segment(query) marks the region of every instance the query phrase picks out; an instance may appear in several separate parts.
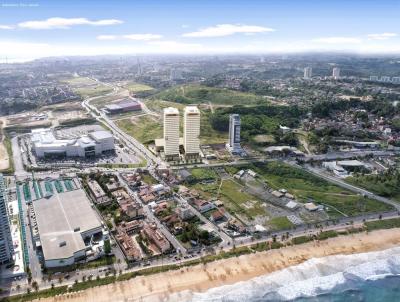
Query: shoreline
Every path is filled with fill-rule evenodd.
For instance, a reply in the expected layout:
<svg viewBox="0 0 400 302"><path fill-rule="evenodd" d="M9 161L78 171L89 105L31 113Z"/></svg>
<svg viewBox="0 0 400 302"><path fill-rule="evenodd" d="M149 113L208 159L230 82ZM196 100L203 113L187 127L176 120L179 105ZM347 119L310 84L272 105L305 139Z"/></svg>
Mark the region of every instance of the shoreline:
<svg viewBox="0 0 400 302"><path fill-rule="evenodd" d="M232 284L275 272L288 267L300 264L310 259L342 254L347 255L383 250L400 245L400 229L395 229L379 230L367 233L360 233L341 236L320 241L285 247L279 249L259 252L197 265L182 268L152 275L138 277L125 281L121 281L111 284L87 289L82 291L49 298L39 299L41 301L103 302L136 301L150 302L161 301L186 301L190 296L189 292L203 292L211 288Z"/></svg>

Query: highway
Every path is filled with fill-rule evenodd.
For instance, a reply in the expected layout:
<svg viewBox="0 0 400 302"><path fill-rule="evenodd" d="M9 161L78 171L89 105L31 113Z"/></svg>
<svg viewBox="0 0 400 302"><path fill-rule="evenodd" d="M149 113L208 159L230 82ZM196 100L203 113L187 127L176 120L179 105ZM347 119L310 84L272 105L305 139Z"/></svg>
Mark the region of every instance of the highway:
<svg viewBox="0 0 400 302"><path fill-rule="evenodd" d="M330 175L328 175L323 171L320 169L314 168L308 165L302 167L316 176L324 179L343 188L347 189L365 196L379 201L392 206L398 210L400 210L400 204L397 202L387 198L380 196L362 188L357 187L353 185L347 183L341 179Z"/></svg>

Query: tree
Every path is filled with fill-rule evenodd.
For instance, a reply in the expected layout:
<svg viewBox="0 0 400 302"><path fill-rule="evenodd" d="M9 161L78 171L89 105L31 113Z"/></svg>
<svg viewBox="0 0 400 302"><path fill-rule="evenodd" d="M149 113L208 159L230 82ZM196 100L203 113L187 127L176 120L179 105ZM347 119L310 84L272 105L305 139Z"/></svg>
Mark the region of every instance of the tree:
<svg viewBox="0 0 400 302"><path fill-rule="evenodd" d="M33 289L37 292L39 288L39 286L37 282L35 281L33 281L31 285L32 285Z"/></svg>
<svg viewBox="0 0 400 302"><path fill-rule="evenodd" d="M104 251L106 255L110 254L111 252L111 244L109 239L108 239L104 241Z"/></svg>

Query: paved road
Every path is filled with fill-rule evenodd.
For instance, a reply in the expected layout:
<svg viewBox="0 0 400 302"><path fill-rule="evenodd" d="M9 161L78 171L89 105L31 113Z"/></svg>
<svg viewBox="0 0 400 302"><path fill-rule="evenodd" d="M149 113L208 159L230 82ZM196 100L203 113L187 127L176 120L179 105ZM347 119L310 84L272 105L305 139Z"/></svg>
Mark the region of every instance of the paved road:
<svg viewBox="0 0 400 302"><path fill-rule="evenodd" d="M137 193L131 190L129 186L122 177L120 174L119 177L121 181L125 187L127 191L136 201L137 202L142 205L144 212L144 213L148 220L153 222L156 223L157 227L174 247L176 251L180 251L183 255L187 255L187 250L170 232L160 221L154 214L148 205L144 204L140 198L138 197Z"/></svg>
<svg viewBox="0 0 400 302"><path fill-rule="evenodd" d="M26 172L23 165L23 161L21 153L21 149L19 145L18 140L19 136L16 136L11 139L13 158L15 173L16 176L23 176L28 174L30 174Z"/></svg>
<svg viewBox="0 0 400 302"><path fill-rule="evenodd" d="M307 165L305 167L308 171L317 176L326 180L339 186L357 193L362 194L368 197L379 201L385 203L394 207L398 210L400 210L400 204L397 202L387 198L380 196L369 191L355 186L347 183L341 179L338 178L330 175L328 175L319 169L317 169Z"/></svg>
<svg viewBox="0 0 400 302"><path fill-rule="evenodd" d="M320 227L315 228L315 227L304 225L295 228L297 230L289 230L290 236L291 238L305 235L316 234L322 229L323 231L344 229L355 225L361 224L365 221L370 221L379 220L379 214L369 214L356 217L342 218L337 220L336 224L330 223L327 227L324 223L320 223ZM258 243L266 242L272 240L272 236L277 236L277 241L280 241L281 235L285 234L289 231L284 230L263 236L259 239L255 239L251 236L235 239L235 246L246 246ZM77 280L81 281L83 276L87 277L91 275L95 278L99 275L102 279L105 275L104 271L105 267L81 271L75 273L71 273L71 276L68 280L64 280L61 285L73 285L76 279ZM176 263L176 259L167 258L152 261L150 266L146 266L149 268ZM395 211L381 214L381 219L384 220L399 217L399 212ZM14 295L26 292L26 286L21 286L20 290L14 290L10 293L2 292L0 296ZM178 260L183 264L188 261L200 258L207 254L203 252L194 257ZM139 266L124 270L124 273L137 271L143 269L143 265L137 265ZM41 289L51 288L51 283L42 281L39 284ZM223 250L227 251L231 249L231 245L223 248ZM57 286L57 282L53 280L52 282ZM108 266L112 268L114 266Z"/></svg>
<svg viewBox="0 0 400 302"><path fill-rule="evenodd" d="M192 213L193 213L204 223L212 229L219 235L222 240L220 246L228 246L232 244L233 242L232 238L229 236L214 224L198 211L198 210L188 203L186 199L185 199L181 196L177 194L176 193L175 197L177 201L178 202L187 206L191 209Z"/></svg>

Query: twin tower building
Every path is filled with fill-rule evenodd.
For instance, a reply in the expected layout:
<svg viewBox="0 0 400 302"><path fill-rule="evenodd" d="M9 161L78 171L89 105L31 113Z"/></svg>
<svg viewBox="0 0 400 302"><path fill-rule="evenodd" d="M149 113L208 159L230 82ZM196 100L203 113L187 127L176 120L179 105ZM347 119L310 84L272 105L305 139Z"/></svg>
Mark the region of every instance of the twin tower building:
<svg viewBox="0 0 400 302"><path fill-rule="evenodd" d="M164 152L166 160L177 160L180 156L180 146L183 146L183 152L186 159L194 159L199 158L200 152L200 110L195 106L188 106L184 108L183 139L180 138L180 114L178 109L170 107L164 109Z"/></svg>
<svg viewBox="0 0 400 302"><path fill-rule="evenodd" d="M179 160L181 152L183 154L186 160L198 159L200 156L200 110L195 106L188 106L184 108L183 138L180 138L180 114L178 109L170 107L164 109L164 134L163 143L165 159L168 160ZM231 154L243 154L243 150L240 143L240 129L241 125L240 116L237 114L231 114L229 120L229 139L226 147Z"/></svg>

